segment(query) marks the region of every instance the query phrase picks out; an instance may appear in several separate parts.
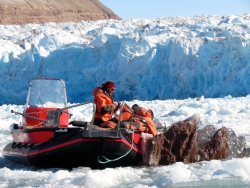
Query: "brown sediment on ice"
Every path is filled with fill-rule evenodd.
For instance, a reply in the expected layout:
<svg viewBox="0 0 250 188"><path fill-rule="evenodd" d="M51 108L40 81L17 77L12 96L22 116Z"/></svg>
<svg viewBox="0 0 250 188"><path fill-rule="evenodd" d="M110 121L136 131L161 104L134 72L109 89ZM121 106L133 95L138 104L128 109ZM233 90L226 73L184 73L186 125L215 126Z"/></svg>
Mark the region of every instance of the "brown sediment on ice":
<svg viewBox="0 0 250 188"><path fill-rule="evenodd" d="M229 157L229 144L228 140L230 131L225 127L220 128L222 129L217 130L211 125L204 127L204 129L199 131L200 118L198 114L194 114L194 115L182 121L175 123L164 133L159 134L154 137L147 134L143 135L142 151L143 153L143 164L152 166L161 165L168 165L173 164L176 162L190 163L207 160L218 159L225 159Z"/></svg>

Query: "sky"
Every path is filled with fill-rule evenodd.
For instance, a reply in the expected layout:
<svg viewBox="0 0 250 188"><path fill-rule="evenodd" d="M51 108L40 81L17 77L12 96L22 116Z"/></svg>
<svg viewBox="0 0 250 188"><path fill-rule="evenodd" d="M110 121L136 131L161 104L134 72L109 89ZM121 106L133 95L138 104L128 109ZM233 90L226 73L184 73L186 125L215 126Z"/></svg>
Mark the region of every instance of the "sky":
<svg viewBox="0 0 250 188"><path fill-rule="evenodd" d="M250 0L128 0L124 1L104 0L100 0L103 4L109 8L120 17L123 19L138 18L151 19L163 17L179 16L190 17L204 15L230 15L235 14L250 13Z"/></svg>

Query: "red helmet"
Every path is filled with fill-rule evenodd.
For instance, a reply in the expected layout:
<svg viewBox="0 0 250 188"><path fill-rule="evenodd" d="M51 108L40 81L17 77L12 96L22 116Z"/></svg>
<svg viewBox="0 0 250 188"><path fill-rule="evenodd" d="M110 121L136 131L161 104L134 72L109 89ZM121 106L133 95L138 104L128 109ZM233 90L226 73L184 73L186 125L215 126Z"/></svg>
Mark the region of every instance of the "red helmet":
<svg viewBox="0 0 250 188"><path fill-rule="evenodd" d="M108 82L105 82L104 86L106 89L109 88L116 89L116 84L115 83L111 81L106 81Z"/></svg>

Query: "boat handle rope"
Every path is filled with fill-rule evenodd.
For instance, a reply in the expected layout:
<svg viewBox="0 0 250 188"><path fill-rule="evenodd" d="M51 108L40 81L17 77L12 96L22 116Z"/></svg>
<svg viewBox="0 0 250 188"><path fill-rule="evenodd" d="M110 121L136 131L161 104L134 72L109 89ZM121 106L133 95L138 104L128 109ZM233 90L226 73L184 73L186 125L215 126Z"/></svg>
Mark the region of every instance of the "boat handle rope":
<svg viewBox="0 0 250 188"><path fill-rule="evenodd" d="M128 155L132 149L134 145L134 131L135 130L131 129L133 134L132 140L132 144L130 149L123 155L115 159L109 159L104 156L101 156L107 161L101 161L99 158L100 156L97 157L98 162L102 164L105 164L116 161Z"/></svg>

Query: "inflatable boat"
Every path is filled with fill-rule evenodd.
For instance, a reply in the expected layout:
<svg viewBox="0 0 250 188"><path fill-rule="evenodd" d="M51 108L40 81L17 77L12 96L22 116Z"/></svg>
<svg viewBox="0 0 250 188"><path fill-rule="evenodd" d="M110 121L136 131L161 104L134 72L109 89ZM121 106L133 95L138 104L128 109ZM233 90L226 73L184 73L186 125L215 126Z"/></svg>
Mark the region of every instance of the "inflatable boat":
<svg viewBox="0 0 250 188"><path fill-rule="evenodd" d="M141 134L131 129L120 128L118 125L115 129L101 129L93 124L94 115L96 108L93 102L93 116L91 122L77 121L70 121L71 116L70 109L82 105L92 105L88 103L82 103L70 106L67 106L66 90L64 81L60 79L39 78L35 78L30 81L25 107L23 112L10 111L13 113L22 116L22 124L17 124L13 123L10 127L13 141L5 146L2 152L4 159L23 164L46 168L51 168L55 167L62 168L72 168L82 166L94 169L102 169L108 167L131 166L139 165L142 161L141 146Z"/></svg>

